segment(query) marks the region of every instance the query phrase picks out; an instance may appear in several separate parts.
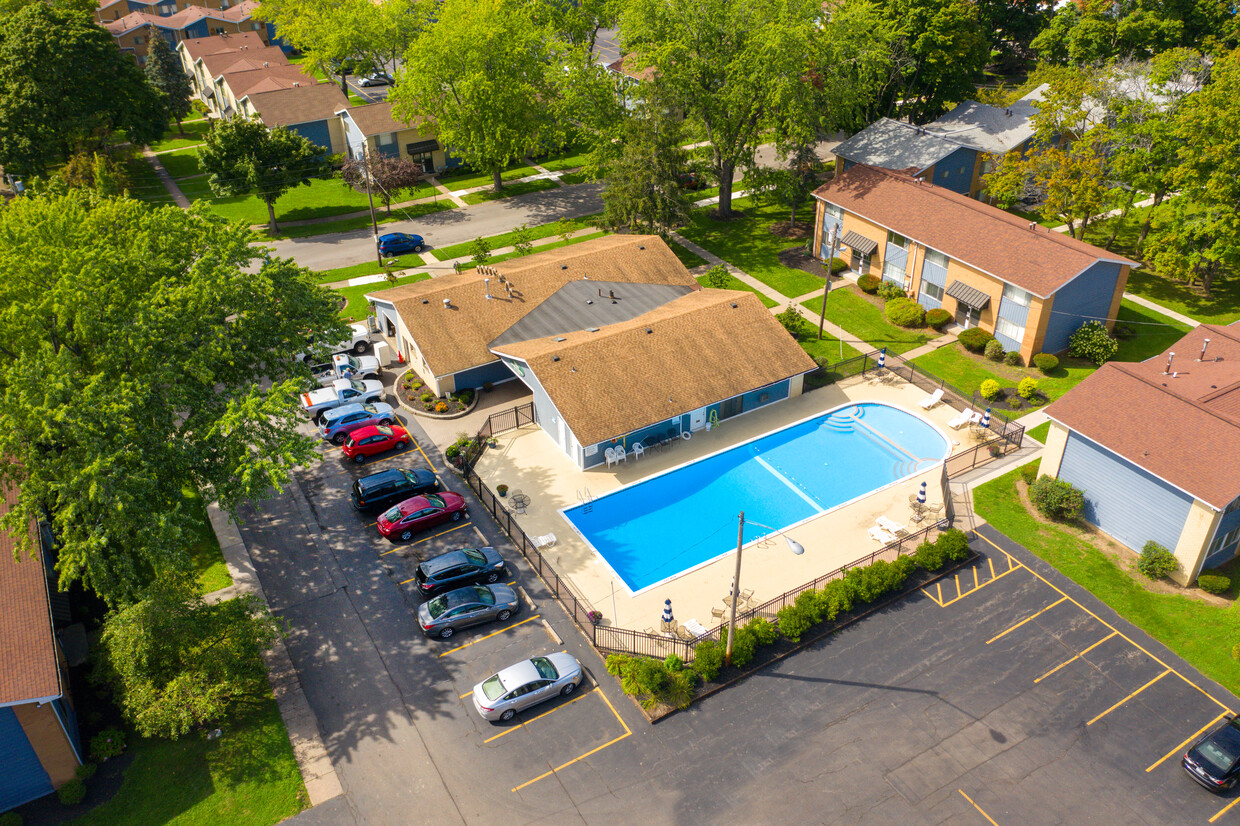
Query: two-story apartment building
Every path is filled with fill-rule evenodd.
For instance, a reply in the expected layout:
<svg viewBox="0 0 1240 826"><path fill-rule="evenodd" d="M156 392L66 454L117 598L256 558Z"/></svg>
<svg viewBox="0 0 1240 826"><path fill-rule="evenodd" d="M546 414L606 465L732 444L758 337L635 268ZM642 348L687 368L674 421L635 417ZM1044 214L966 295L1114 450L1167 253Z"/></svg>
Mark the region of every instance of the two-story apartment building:
<svg viewBox="0 0 1240 826"><path fill-rule="evenodd" d="M392 105L386 101L358 106L350 106L337 112L341 122L348 158L361 158L364 151L380 155L403 156L421 164L425 173L433 174L459 165L459 160L449 156L436 138L434 128L424 123L408 124L395 119L392 113Z"/></svg>
<svg viewBox="0 0 1240 826"><path fill-rule="evenodd" d="M203 5L183 5L178 11L176 3L150 5L131 1L131 5L138 7L121 16L101 23L111 33L122 51L131 54L140 64L144 63L152 37L161 37L175 48L180 42L218 35L254 34L267 46L274 38L274 30L270 25L253 19L253 13L258 7L258 0L248 0L223 8L210 8ZM114 4L106 9L99 9L97 15L119 11Z"/></svg>

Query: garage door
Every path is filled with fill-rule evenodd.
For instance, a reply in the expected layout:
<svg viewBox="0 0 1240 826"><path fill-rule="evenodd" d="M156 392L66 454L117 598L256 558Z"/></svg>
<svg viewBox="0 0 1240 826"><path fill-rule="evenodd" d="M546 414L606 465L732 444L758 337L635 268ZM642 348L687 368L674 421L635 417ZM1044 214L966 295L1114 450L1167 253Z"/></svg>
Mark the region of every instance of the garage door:
<svg viewBox="0 0 1240 826"><path fill-rule="evenodd" d="M12 708L0 708L0 812L4 811L50 793L53 789L49 776L42 766Z"/></svg>
<svg viewBox="0 0 1240 826"><path fill-rule="evenodd" d="M1092 441L1072 431L1068 438L1058 477L1085 491L1085 519L1132 549L1139 551L1147 541L1153 540L1170 549L1175 549L1193 501L1188 495Z"/></svg>

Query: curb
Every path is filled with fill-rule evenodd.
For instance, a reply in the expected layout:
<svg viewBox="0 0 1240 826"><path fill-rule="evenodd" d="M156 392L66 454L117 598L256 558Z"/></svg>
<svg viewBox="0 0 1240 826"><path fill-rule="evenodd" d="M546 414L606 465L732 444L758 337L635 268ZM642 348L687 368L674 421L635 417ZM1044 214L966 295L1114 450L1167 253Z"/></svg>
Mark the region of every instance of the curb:
<svg viewBox="0 0 1240 826"><path fill-rule="evenodd" d="M282 637L277 637L271 648L263 653L270 685L286 729L311 807L343 794L341 783L320 736L317 717L308 702ZM235 523L215 502L207 506L208 516L234 584L212 595L220 599L225 592L255 594L269 607L246 546Z"/></svg>
<svg viewBox="0 0 1240 826"><path fill-rule="evenodd" d="M407 404L398 391L401 379L406 375L414 371L408 365L404 371L396 375L392 385L392 394L395 398L399 407L416 416L430 420L441 421L447 421L462 418L472 413L478 404L481 393L481 388L473 388L473 398L470 405L464 410L456 413L443 415L417 410Z"/></svg>

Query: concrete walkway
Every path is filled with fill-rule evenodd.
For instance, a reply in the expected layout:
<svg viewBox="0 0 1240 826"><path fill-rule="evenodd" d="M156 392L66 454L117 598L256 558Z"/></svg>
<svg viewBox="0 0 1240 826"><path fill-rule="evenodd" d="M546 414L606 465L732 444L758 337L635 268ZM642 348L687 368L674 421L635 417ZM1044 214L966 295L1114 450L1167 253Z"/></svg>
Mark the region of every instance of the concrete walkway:
<svg viewBox="0 0 1240 826"><path fill-rule="evenodd" d="M1117 216L1124 212L1123 208L1118 208L1093 216L1089 219L1091 223L1095 221ZM1152 196L1134 204L1130 208L1144 207L1152 205L1154 201ZM1065 224L1052 228L1052 232L1067 233L1070 228Z"/></svg>
<svg viewBox="0 0 1240 826"><path fill-rule="evenodd" d="M1153 310L1191 327L1199 326L1200 322L1187 316L1172 310L1143 297L1131 293L1125 292L1123 297L1149 309Z"/></svg>
<svg viewBox="0 0 1240 826"><path fill-rule="evenodd" d="M191 202L162 164L156 154L148 147L143 146L142 152L155 171L162 184L172 197L177 206L187 209L191 206Z"/></svg>

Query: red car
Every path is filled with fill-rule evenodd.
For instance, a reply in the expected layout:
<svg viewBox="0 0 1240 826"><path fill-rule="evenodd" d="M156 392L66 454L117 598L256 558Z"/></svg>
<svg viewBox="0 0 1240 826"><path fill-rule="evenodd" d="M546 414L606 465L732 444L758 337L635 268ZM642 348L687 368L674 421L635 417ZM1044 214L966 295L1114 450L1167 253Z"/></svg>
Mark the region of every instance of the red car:
<svg viewBox="0 0 1240 826"><path fill-rule="evenodd" d="M402 449L413 440L404 428L398 425L379 425L360 428L350 433L342 448L345 456L360 464L365 462L367 457L376 455L392 449Z"/></svg>
<svg viewBox="0 0 1240 826"><path fill-rule="evenodd" d="M410 498L380 515L377 521L377 526L380 534L392 541L401 540L409 540L417 532L447 521L459 521L465 514L466 507L464 498L459 494L448 491L442 491L437 493Z"/></svg>

